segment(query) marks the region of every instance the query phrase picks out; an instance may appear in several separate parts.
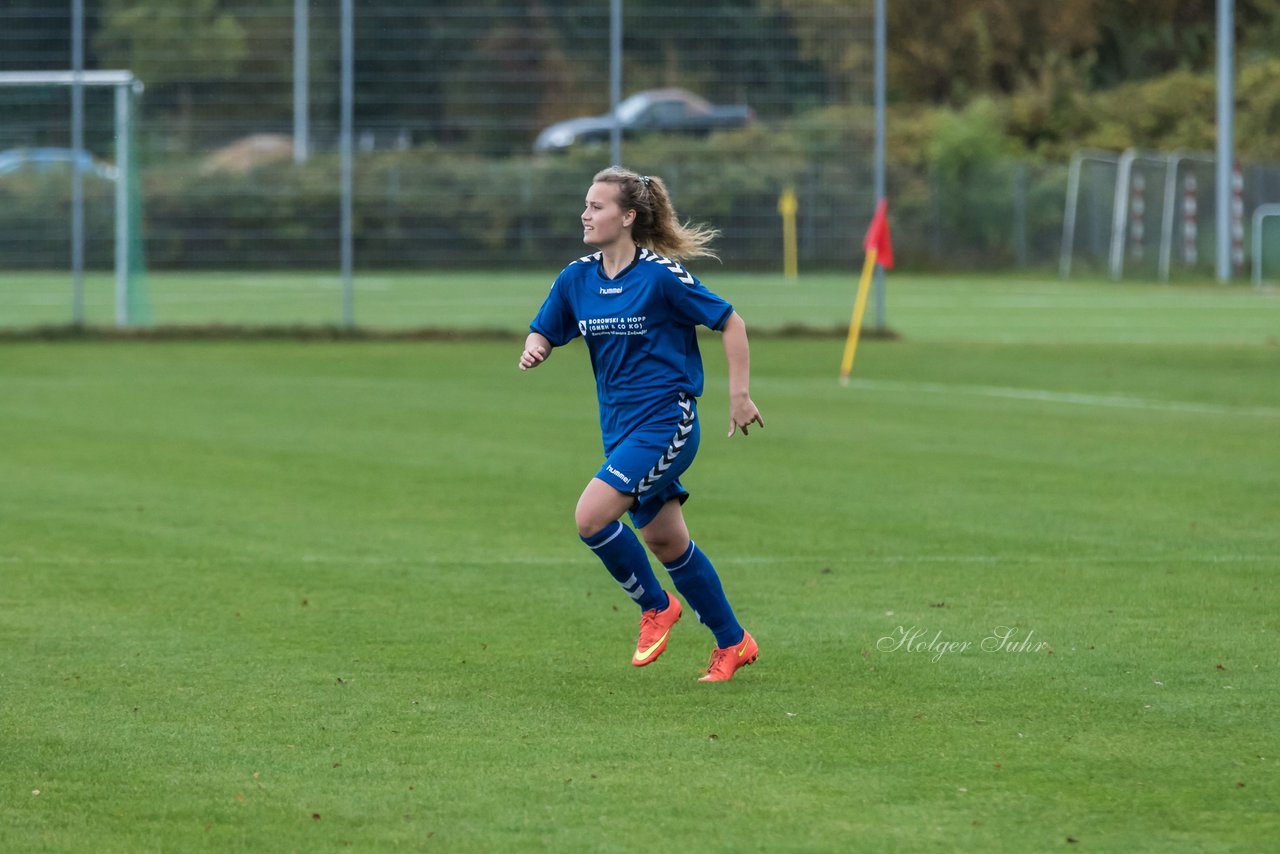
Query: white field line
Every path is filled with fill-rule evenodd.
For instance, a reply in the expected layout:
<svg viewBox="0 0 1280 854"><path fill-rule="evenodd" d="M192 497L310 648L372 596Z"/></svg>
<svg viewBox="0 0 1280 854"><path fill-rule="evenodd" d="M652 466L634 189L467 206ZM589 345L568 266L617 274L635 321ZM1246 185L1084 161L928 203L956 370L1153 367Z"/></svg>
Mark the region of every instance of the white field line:
<svg viewBox="0 0 1280 854"><path fill-rule="evenodd" d="M1243 406L1163 400L1114 395L1102 395L1007 387L864 379L853 379L850 384L853 388L899 392L970 396L1024 400L1082 406L1218 415L1235 415L1280 418L1280 407Z"/></svg>
<svg viewBox="0 0 1280 854"><path fill-rule="evenodd" d="M1247 296L1237 301L1211 296L1200 298L1184 296L1167 300L1106 298L1091 294L1078 296L1010 297L976 298L955 297L909 296L899 291L893 301L896 308L934 310L938 309L961 310L982 317L992 311L1018 310L1053 311L1068 309L1080 309L1095 313L1108 310L1127 310L1148 312L1155 308L1164 311L1201 311L1205 309L1232 311L1275 310L1277 306L1276 294L1259 294ZM755 306L785 306L804 305L843 306L849 301L846 294L815 293L794 295L788 294L758 294L738 299L741 304Z"/></svg>

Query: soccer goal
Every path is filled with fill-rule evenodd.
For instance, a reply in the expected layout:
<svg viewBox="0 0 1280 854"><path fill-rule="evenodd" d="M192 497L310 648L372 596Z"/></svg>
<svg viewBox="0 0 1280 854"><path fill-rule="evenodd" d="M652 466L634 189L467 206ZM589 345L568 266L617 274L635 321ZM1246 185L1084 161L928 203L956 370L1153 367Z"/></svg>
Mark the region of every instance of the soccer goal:
<svg viewBox="0 0 1280 854"><path fill-rule="evenodd" d="M1120 281L1128 268L1168 283L1175 265L1184 272L1207 274L1211 268L1208 263L1218 249L1216 155L1210 151L1176 150L1169 152L1130 149L1120 153L1083 149L1074 154L1069 169L1060 264L1060 277L1068 279L1076 259L1091 263L1094 271L1105 267L1113 280ZM1229 256L1234 275L1242 275L1247 263L1246 216L1253 207L1252 247L1254 280L1257 285L1264 263L1274 267L1280 241L1264 242L1264 221L1277 215L1276 203L1268 201L1280 197L1280 168L1266 164L1236 165L1230 170Z"/></svg>
<svg viewBox="0 0 1280 854"><path fill-rule="evenodd" d="M1258 206L1254 212L1252 222L1253 267L1253 284L1255 288L1262 288L1264 280L1263 270L1265 250L1269 247L1280 247L1280 235L1271 243L1264 242L1264 224L1267 219L1280 220L1280 203L1270 203Z"/></svg>
<svg viewBox="0 0 1280 854"><path fill-rule="evenodd" d="M70 90L78 82L87 89L114 91L112 115L115 165L98 163L87 151L73 151L71 147L18 147L1 153L5 162L0 164L0 181L5 181L5 174L25 168L46 169L50 163L63 160L74 170L93 173L99 178L114 182L114 304L116 324L122 326L149 323L150 312L145 285L145 264L142 248L141 223L141 194L134 143L134 122L143 85L130 71L96 70L76 73L69 71L30 71L0 72L0 90L10 93L24 89L32 91L31 101L50 109L45 93L52 89ZM72 214L83 222L83 201L82 197L74 199ZM77 291L72 317L77 320L81 317L80 295Z"/></svg>

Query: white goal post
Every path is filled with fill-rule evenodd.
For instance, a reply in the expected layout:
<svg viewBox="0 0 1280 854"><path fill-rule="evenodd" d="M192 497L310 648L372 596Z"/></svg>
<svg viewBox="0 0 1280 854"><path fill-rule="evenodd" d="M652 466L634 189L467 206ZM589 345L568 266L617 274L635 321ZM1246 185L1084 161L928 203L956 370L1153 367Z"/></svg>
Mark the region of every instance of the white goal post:
<svg viewBox="0 0 1280 854"><path fill-rule="evenodd" d="M1132 239L1130 235L1135 219L1141 224L1145 203L1141 202L1141 191L1135 189L1135 165L1142 164L1149 170L1162 170L1158 250L1156 274L1160 282L1169 282L1176 212L1180 205L1194 230L1196 202L1194 188L1179 194L1178 179L1187 177L1188 170L1182 166L1195 162L1214 165L1217 157L1211 152L1180 149L1168 152L1129 148L1120 154L1092 149L1082 149L1075 152L1070 161L1060 261L1060 277L1065 280L1071 273L1083 168L1086 163L1101 164L1115 170L1109 226L1110 234L1107 265L1112 280L1120 282L1124 273L1126 247ZM1242 216L1237 222L1239 229L1238 251L1243 252ZM1183 242L1194 250L1194 235L1190 244L1184 231Z"/></svg>
<svg viewBox="0 0 1280 854"><path fill-rule="evenodd" d="M119 70L93 70L89 71L22 71L0 72L0 87L71 87L78 84L83 86L114 89L116 173L115 184L115 245L114 260L115 282L115 315L117 325L127 325L135 319L130 317L129 283L131 234L130 229L131 182L130 177L136 164L130 163L132 128L131 96L142 93L143 84L132 72Z"/></svg>
<svg viewBox="0 0 1280 854"><path fill-rule="evenodd" d="M1255 288L1262 288L1263 284L1263 221L1268 218L1280 217L1280 203L1271 203L1258 206L1254 211L1252 222L1253 268L1253 284Z"/></svg>

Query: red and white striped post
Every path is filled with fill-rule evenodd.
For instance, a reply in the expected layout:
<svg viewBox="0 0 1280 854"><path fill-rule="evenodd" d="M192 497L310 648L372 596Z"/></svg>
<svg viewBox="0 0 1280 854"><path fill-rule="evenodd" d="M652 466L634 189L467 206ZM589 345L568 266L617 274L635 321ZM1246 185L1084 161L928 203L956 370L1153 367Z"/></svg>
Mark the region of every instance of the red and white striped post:
<svg viewBox="0 0 1280 854"><path fill-rule="evenodd" d="M1142 172L1136 170L1132 177L1130 209L1130 242L1132 258L1139 261L1143 258L1144 252L1145 222L1145 177Z"/></svg>
<svg viewBox="0 0 1280 854"><path fill-rule="evenodd" d="M1196 176L1193 171L1188 170L1184 180L1183 211L1183 253L1184 263L1189 267L1194 267L1198 260L1198 250L1197 246L1198 232L1197 216L1198 204L1197 192L1198 188Z"/></svg>
<svg viewBox="0 0 1280 854"><path fill-rule="evenodd" d="M1234 271L1237 275L1243 271L1245 261L1244 242L1244 213L1243 190L1243 176L1239 165L1235 164L1232 171L1231 186L1231 260Z"/></svg>

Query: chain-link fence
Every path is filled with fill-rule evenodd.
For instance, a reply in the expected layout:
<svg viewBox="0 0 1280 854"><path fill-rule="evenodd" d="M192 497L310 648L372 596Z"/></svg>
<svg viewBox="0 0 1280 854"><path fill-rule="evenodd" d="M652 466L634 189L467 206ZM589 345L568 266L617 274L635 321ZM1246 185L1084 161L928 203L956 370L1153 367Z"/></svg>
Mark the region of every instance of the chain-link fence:
<svg viewBox="0 0 1280 854"><path fill-rule="evenodd" d="M611 158L604 123L586 119L610 111L610 3L606 0L509 4L465 2L399 2L356 3L354 97L356 264L361 269L405 268L423 264L498 266L559 260L576 250L576 212L588 177ZM146 85L137 131L145 206L147 259L151 269L326 268L337 262L338 209L339 20L336 2L90 2L86 2L89 67L128 69ZM776 198L787 185L798 188L805 260L852 264L848 233L870 208L870 3L796 4L778 2L626 3L623 20L623 95L650 94L624 102L623 162L667 178L682 212L723 229L722 254L743 267L771 261L781 254ZM25 182L1 178L0 190L15 201L0 240L25 246L4 263L56 267L65 259L65 193L54 168L35 164L20 171L45 175ZM68 147L68 89L0 90L8 120L0 130L0 151ZM43 3L5 10L0 70L67 69L66 33ZM109 164L113 129L109 100L89 95L86 146L96 160ZM102 203L109 189L90 182L90 260L100 264L111 246ZM298 7L306 8L305 54L295 54ZM295 97L299 73L305 76L302 102ZM548 126L579 119L548 135Z"/></svg>
<svg viewBox="0 0 1280 854"><path fill-rule="evenodd" d="M581 251L577 214L590 175L610 162L609 123L622 127L622 162L668 180L681 214L721 229L718 249L729 269L780 271L784 255L779 197L793 189L801 267L857 271L861 236L873 209L872 0L717 0L697 4L658 0L622 3L621 108L610 120L611 0L358 0L354 16L354 260L356 271L535 267L550 270ZM130 70L144 86L134 119L145 263L151 271L335 271L340 253L340 2L332 0L84 0L86 68ZM109 89L85 91L85 152L70 151L70 90L65 86L0 87L0 277L18 271L70 269L70 169L84 173L86 257L90 269L109 270L114 252L117 111ZM890 149L887 181L898 261L915 269L1057 269L1068 166L999 160L925 166ZM70 5L13 0L0 8L0 72L67 70L70 66ZM1102 185L1081 197L1079 244L1083 263L1109 241L1109 197ZM1264 175L1249 204L1277 200Z"/></svg>

